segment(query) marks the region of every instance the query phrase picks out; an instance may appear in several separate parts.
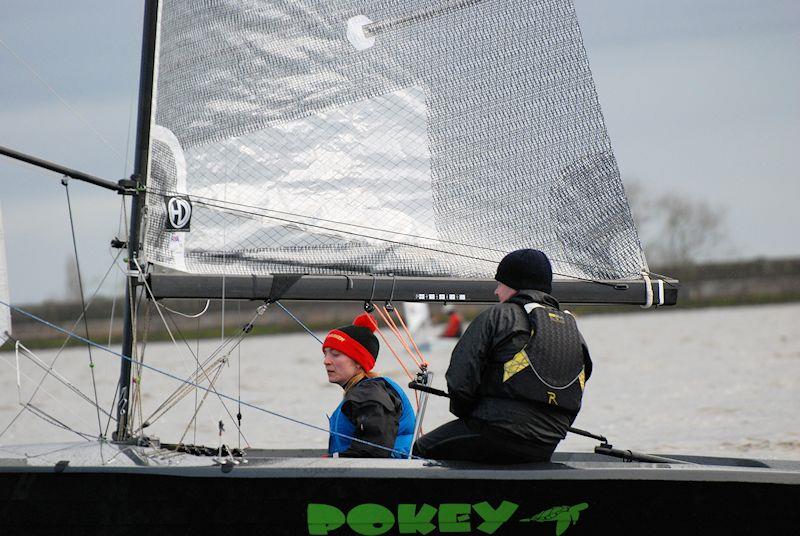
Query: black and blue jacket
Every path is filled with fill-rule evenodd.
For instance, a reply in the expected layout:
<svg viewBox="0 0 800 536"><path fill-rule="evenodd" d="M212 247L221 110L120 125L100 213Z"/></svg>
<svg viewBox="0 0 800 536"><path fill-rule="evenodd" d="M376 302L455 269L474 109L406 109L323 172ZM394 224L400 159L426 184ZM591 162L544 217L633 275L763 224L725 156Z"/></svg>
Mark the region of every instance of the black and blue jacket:
<svg viewBox="0 0 800 536"><path fill-rule="evenodd" d="M396 458L407 457L411 447L415 423L415 415L412 405L398 384L387 377L364 378L345 393L344 398L329 419L329 424L331 432L328 451L330 455L337 453L342 457L392 457ZM350 438L358 439L393 449L392 451L375 447Z"/></svg>

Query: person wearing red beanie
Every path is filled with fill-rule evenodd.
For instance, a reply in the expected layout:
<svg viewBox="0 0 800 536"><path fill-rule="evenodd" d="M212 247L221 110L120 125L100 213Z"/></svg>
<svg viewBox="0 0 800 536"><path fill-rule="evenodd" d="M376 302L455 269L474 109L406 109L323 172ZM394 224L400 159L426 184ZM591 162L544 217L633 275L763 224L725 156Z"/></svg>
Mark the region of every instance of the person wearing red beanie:
<svg viewBox="0 0 800 536"><path fill-rule="evenodd" d="M332 456L351 457L406 457L410 451L415 422L413 407L400 386L390 379L373 372L380 345L374 334L377 324L370 314L364 313L354 319L353 324L334 329L327 334L322 347L324 357L323 361L329 382L339 384L344 390L343 399L329 419L330 432L328 453Z"/></svg>

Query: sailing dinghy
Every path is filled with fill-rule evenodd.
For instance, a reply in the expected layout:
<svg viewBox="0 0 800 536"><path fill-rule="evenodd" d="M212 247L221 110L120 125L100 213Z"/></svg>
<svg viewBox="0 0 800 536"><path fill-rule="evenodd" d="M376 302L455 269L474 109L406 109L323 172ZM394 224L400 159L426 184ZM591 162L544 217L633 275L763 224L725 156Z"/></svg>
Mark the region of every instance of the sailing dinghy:
<svg viewBox="0 0 800 536"><path fill-rule="evenodd" d="M146 0L136 161L132 178L111 182L3 148L3 154L121 193L131 201L127 252L125 335L119 352L51 324L65 335L113 355L120 361L120 378L113 408L104 409L114 424L114 433L75 444L8 445L0 448L0 523L4 531L79 530L85 533L168 531L187 526L243 527L269 534L435 534L453 532L496 534L664 533L707 527L734 533L764 531L799 522L800 463L684 455L666 457L616 448L600 435L595 453L557 453L551 463L492 467L418 459L386 460L328 459L320 451L207 448L149 438L140 406L142 374L166 374L182 385L270 413L267 409L216 391L205 370L187 379L143 360L143 309L176 297L239 302L254 309L253 321L232 339L244 338L265 307L293 300L353 301L390 313L395 303L492 303L495 265L507 251L530 246L545 251L553 262L555 298L570 304L674 305L678 282L650 272L638 238L596 94L571 0L479 0L314 2ZM3 315L11 308L29 316L1 295ZM31 358L22 341L17 341L17 356ZM423 366L416 377L425 386L431 380Z"/></svg>

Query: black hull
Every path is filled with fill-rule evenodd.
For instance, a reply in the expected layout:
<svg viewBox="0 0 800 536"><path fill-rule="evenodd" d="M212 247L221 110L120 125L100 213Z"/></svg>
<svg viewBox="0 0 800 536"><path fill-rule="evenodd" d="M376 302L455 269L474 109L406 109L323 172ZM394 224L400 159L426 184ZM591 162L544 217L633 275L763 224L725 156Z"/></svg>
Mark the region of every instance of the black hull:
<svg viewBox="0 0 800 536"><path fill-rule="evenodd" d="M595 463L582 468L571 464L546 464L497 469L402 466L413 462L382 462L306 459L306 465L292 462L250 466L95 468L2 467L0 473L0 534L160 534L224 528L226 535L246 531L264 535L347 534L560 534L698 534L708 532L727 534L793 534L800 525L800 481L797 473L739 469L679 468L662 464ZM505 502L505 521L486 524L482 514L498 508ZM550 509L549 520L544 519L523 521ZM559 513L562 517L562 533L557 533ZM573 522L566 507L576 509ZM420 515L413 525L412 514Z"/></svg>

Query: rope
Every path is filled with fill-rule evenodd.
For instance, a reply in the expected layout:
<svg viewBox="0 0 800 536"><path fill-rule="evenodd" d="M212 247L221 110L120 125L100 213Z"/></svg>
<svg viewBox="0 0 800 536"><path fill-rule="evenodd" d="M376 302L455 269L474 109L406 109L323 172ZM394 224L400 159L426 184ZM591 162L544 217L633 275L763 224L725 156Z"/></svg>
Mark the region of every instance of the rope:
<svg viewBox="0 0 800 536"><path fill-rule="evenodd" d="M378 328L376 330L383 341L385 345L394 356L397 361L400 365L409 379L413 379L413 376L403 362L381 330Z"/></svg>
<svg viewBox="0 0 800 536"><path fill-rule="evenodd" d="M421 368L421 363L417 361L417 360L410 348L402 336L399 330L394 322L388 314L384 306L377 308L377 309L381 317L401 344L417 366ZM410 380L414 378L409 375Z"/></svg>
<svg viewBox="0 0 800 536"><path fill-rule="evenodd" d="M192 315L180 312L172 309L161 303L161 307L170 312L186 318L198 318L207 312L209 308L210 304L210 299L208 299L206 304L202 311L196 314Z"/></svg>
<svg viewBox="0 0 800 536"><path fill-rule="evenodd" d="M171 373L148 364L142 363L142 367L146 368L176 381L187 384L207 392L214 392L218 396L233 402L240 402L244 406L266 414L280 418L327 434L334 435L386 451L403 454L391 448L327 429L269 410L248 402L239 400L223 393L219 393L203 386L183 379ZM91 345L102 350L107 353L132 362L132 358L77 335L20 308L0 300L0 305L6 306L15 311L74 339ZM414 455L413 459L422 459Z"/></svg>
<svg viewBox="0 0 800 536"><path fill-rule="evenodd" d="M282 304L278 301L275 301L276 304L294 320L309 334L317 340L321 345L324 342L318 338L306 325Z"/></svg>
<svg viewBox="0 0 800 536"><path fill-rule="evenodd" d="M399 340L420 370L423 370L422 365L418 362L400 334L396 326L389 316L385 307L379 307L378 311L384 321L390 328L398 340ZM383 340L405 372L409 379L413 381L415 378L403 363L401 359L389 343L385 336L378 330ZM420 409L420 401L419 394L415 390L414 394L417 411Z"/></svg>
<svg viewBox="0 0 800 536"><path fill-rule="evenodd" d="M394 308L395 315L400 322L409 340L413 346L420 361L417 365L422 369L424 367L426 368L428 365L421 352L416 344L410 331L407 327L402 317L397 308ZM412 358L414 357L412 353Z"/></svg>

